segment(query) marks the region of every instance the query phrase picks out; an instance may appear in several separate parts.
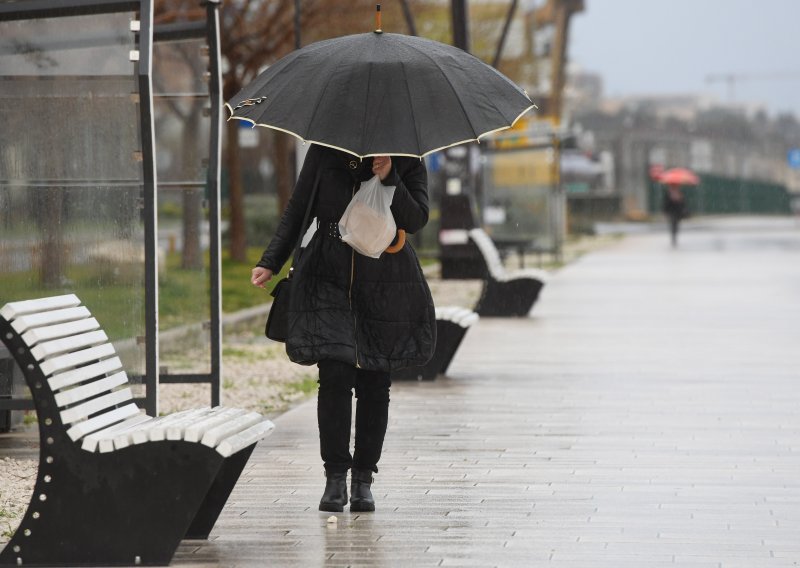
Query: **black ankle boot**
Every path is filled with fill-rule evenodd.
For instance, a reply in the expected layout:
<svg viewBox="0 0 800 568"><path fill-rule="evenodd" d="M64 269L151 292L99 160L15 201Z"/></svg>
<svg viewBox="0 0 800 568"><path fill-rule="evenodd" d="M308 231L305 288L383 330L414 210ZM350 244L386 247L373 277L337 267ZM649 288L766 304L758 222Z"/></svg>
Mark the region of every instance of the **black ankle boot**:
<svg viewBox="0 0 800 568"><path fill-rule="evenodd" d="M351 473L351 487L350 512L368 512L375 511L375 502L370 488L373 481L372 472L368 470L359 470L353 469Z"/></svg>
<svg viewBox="0 0 800 568"><path fill-rule="evenodd" d="M319 507L319 511L338 512L342 512L344 507L348 499L346 478L347 480L347 472L326 472L326 485L325 490L320 502Z"/></svg>

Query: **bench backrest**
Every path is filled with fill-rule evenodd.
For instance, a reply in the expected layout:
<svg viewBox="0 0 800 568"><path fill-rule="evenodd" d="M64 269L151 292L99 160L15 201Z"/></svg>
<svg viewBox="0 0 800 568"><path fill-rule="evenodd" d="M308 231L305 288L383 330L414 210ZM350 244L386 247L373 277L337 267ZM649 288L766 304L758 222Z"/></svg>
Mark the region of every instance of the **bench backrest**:
<svg viewBox="0 0 800 568"><path fill-rule="evenodd" d="M486 263L488 269L491 276L497 280L503 280L506 274L500 255L494 243L489 235L482 228L474 228L469 231L469 236L477 246L481 253Z"/></svg>
<svg viewBox="0 0 800 568"><path fill-rule="evenodd" d="M50 389L54 395L60 420L65 427L69 426L66 433L74 442L95 431L125 421L134 420L143 415L132 399L127 376L113 346L97 321L74 294L8 303L0 311L0 317L4 318L19 335L32 354L46 380L46 384L33 384L32 389Z"/></svg>

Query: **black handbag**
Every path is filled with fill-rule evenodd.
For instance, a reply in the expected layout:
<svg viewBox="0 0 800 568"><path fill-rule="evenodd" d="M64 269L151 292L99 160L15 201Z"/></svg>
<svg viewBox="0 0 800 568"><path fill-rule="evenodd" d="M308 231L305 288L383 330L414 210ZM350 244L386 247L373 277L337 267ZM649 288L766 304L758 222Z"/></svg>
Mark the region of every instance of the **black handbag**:
<svg viewBox="0 0 800 568"><path fill-rule="evenodd" d="M273 341L286 342L288 336L289 326L288 318L294 266L298 261L302 251L301 247L302 239L306 231L311 209L314 203L318 187L320 175L320 170L318 167L309 203L306 209L299 237L296 244L291 267L287 276L279 281L272 290L271 294L274 298L269 312L265 327L265 336Z"/></svg>

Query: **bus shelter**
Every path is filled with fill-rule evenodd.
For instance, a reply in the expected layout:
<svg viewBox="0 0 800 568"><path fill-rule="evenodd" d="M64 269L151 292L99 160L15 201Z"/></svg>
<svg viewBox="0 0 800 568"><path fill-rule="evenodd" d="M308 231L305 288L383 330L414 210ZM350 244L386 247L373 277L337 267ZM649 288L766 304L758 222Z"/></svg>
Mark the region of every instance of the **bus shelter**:
<svg viewBox="0 0 800 568"><path fill-rule="evenodd" d="M207 3L207 20L154 28L152 0L36 0L0 4L0 269L0 303L74 292L92 312L112 341L132 382L141 384L138 402L151 416L158 413L158 381L209 383L211 404L219 403L220 365L219 202L219 142L221 106L217 2ZM32 408L19 373L8 354L0 353L0 429L8 422L8 411ZM193 362L176 361L169 346L181 336L193 335Z"/></svg>
<svg viewBox="0 0 800 568"><path fill-rule="evenodd" d="M560 181L560 162L559 139L554 135L536 138L526 137L524 143L511 143L501 138L488 145L482 145L482 191L480 197L480 206L483 225L500 250L514 250L520 254L520 259L528 252L553 254L556 258L560 256L566 228L566 199Z"/></svg>

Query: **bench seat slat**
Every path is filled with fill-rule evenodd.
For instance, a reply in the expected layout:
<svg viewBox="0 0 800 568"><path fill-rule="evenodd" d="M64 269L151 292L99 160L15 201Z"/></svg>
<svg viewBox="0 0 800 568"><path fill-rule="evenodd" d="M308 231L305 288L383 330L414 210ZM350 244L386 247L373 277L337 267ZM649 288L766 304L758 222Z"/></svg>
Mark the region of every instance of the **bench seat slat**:
<svg viewBox="0 0 800 568"><path fill-rule="evenodd" d="M165 437L168 440L178 440L185 439L184 436L185 430L199 421L203 421L217 417L228 409L222 406L218 406L211 409L207 412L169 425L166 430Z"/></svg>
<svg viewBox="0 0 800 568"><path fill-rule="evenodd" d="M468 328L475 324L480 318L479 314L473 312L459 320L458 325L465 328Z"/></svg>
<svg viewBox="0 0 800 568"><path fill-rule="evenodd" d="M179 417L190 413L196 411L196 409L189 409L163 416L157 417L150 421L139 425L115 436L114 443L116 449L120 449L132 444L140 444L148 441L149 430L165 422L178 419Z"/></svg>
<svg viewBox="0 0 800 568"><path fill-rule="evenodd" d="M61 411L61 419L64 424L70 424L75 422L80 419L102 411L110 407L127 401L133 398L131 390L128 387L91 400L73 407Z"/></svg>
<svg viewBox="0 0 800 568"><path fill-rule="evenodd" d="M76 367L89 362L116 355L115 349L112 344L108 343L55 357L46 360L39 365L46 377L56 372Z"/></svg>
<svg viewBox="0 0 800 568"><path fill-rule="evenodd" d="M120 432L139 424L153 419L142 411L139 413L119 423L94 432L84 437L81 446L83 450L93 452L97 450L100 442L109 438Z"/></svg>
<svg viewBox="0 0 800 568"><path fill-rule="evenodd" d="M86 384L82 386L59 392L55 397L56 403L60 407L76 403L104 392L109 392L115 387L119 386L128 382L128 378L125 372L122 371L105 378Z"/></svg>
<svg viewBox="0 0 800 568"><path fill-rule="evenodd" d="M528 278L541 281L541 282L546 283L549 279L549 274L547 271L535 268L524 268L508 273L506 276L506 280L522 278Z"/></svg>
<svg viewBox="0 0 800 568"><path fill-rule="evenodd" d="M263 418L258 412L250 412L209 430L205 433L201 441L205 445L213 448L217 446L223 439L236 434L263 420Z"/></svg>
<svg viewBox="0 0 800 568"><path fill-rule="evenodd" d="M206 417L204 419L185 428L183 435L183 439L190 442L200 442L205 432L220 425L229 420L246 413L245 409L231 408L225 408L220 414Z"/></svg>
<svg viewBox="0 0 800 568"><path fill-rule="evenodd" d="M113 357L93 364L65 372L56 374L48 379L48 383L53 391L57 391L63 388L89 380L121 369L122 367L121 360L117 357Z"/></svg>
<svg viewBox="0 0 800 568"><path fill-rule="evenodd" d="M31 352L37 361L64 353L98 345L108 341L108 337L104 331L100 330L43 342L32 348Z"/></svg>
<svg viewBox="0 0 800 568"><path fill-rule="evenodd" d="M193 408L187 411L166 416L163 420L149 428L144 439L134 435L134 443L141 443L145 441L162 441L166 439L166 430L168 426L182 420L190 419L211 410L210 407Z"/></svg>
<svg viewBox="0 0 800 568"><path fill-rule="evenodd" d="M274 424L268 420L263 420L233 436L227 438L220 442L216 449L223 457L228 457L249 446L259 441L274 430Z"/></svg>
<svg viewBox="0 0 800 568"><path fill-rule="evenodd" d="M181 435L183 430L186 426L215 412L215 408L208 407L204 407L177 420L175 420L161 426L157 427L150 431L149 437L150 441L161 441L169 439L176 440L181 439ZM179 433L171 438L167 436L171 429L177 429Z"/></svg>
<svg viewBox="0 0 800 568"><path fill-rule="evenodd" d="M139 408L133 403L127 405L99 415L85 421L79 422L67 430L67 434L73 441L77 441L84 436L95 431L129 418L134 415L139 413Z"/></svg>
<svg viewBox="0 0 800 568"><path fill-rule="evenodd" d="M99 453L108 453L115 450L115 446L114 441L117 436L105 436L99 440L98 449ZM152 417L145 414L141 414L144 418L140 420L136 420L131 424L126 427L120 429L120 433L133 429L139 426L139 425L147 423L153 420Z"/></svg>
<svg viewBox="0 0 800 568"><path fill-rule="evenodd" d="M77 296L73 294L63 295L31 300L26 300L7 303L0 311L0 315L9 321L19 316L37 312L79 306L81 302Z"/></svg>
<svg viewBox="0 0 800 568"><path fill-rule="evenodd" d="M17 333L21 334L32 328L51 325L66 322L84 319L92 316L86 307L80 306L81 307L68 308L42 312L33 313L17 317L13 320L11 324L13 328Z"/></svg>
<svg viewBox="0 0 800 568"><path fill-rule="evenodd" d="M90 318L54 325L30 329L21 336L23 342L30 347L44 341L48 341L82 333L99 329L100 325L94 317Z"/></svg>

